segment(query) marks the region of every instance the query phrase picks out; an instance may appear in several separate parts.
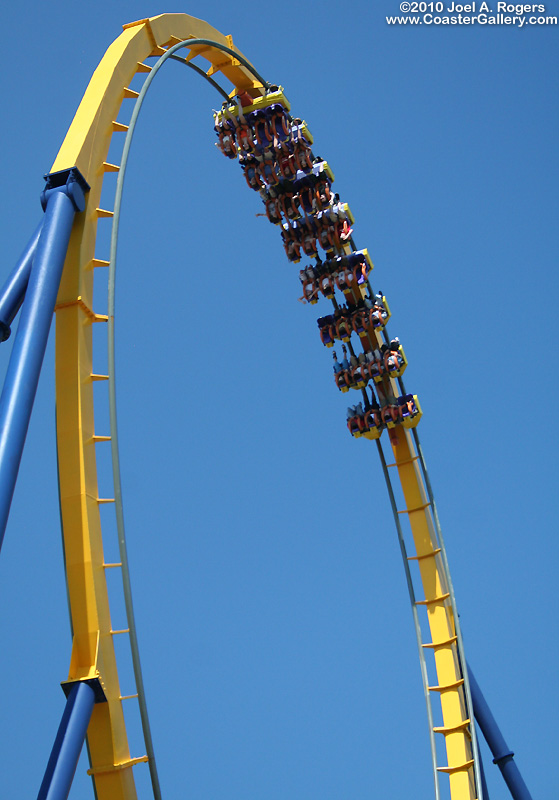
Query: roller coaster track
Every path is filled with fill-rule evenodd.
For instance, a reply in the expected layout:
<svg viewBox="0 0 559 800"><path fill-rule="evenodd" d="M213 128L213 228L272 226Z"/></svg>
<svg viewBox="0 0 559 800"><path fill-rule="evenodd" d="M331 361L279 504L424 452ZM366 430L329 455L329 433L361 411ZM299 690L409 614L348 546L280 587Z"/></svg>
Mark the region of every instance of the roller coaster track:
<svg viewBox="0 0 559 800"><path fill-rule="evenodd" d="M93 76L51 170L51 174L77 168L90 187L84 212L75 218L56 304L56 401L60 499L67 582L73 639L67 686L80 682L99 683L103 702L96 702L87 732L90 770L97 800L133 800L136 796L133 767L148 762L155 798L161 797L149 727L135 631L127 559L119 473L116 417L114 346L114 279L116 267L118 223L126 163L134 129L145 93L167 58L179 59L187 63L198 56L210 63L206 69L190 65L213 82L224 98L249 97L249 104L226 100L220 119L268 107L277 87L270 87L234 46L232 40L202 21L183 14L166 14L126 25L121 36L110 46ZM481 780L467 671L453 590L435 503L415 425L421 416L419 406L405 420L402 403L392 415L384 416L384 405L377 425L358 415L348 424L353 435L375 440L394 513L416 629L429 723L436 799L441 796L441 776L446 773L451 800L482 800ZM372 265L366 252L357 250L350 232L342 240L337 238L328 255L330 274L350 305L375 296L368 280ZM121 695L114 641L116 636L130 636L137 692L127 698ZM110 569L121 569L129 627L121 631L112 628L106 573ZM147 753L130 754L123 705L139 701ZM115 508L120 551L119 563L105 563L101 509L109 504ZM112 446L114 497L99 497L96 448ZM379 374L371 381L385 398L412 397L406 394L401 368L392 373L381 365ZM109 382L110 431L96 429L94 418L94 385L100 380ZM107 325L109 364L107 375L97 372L93 360L93 325ZM355 329L367 353L390 345L384 322ZM362 369L355 372L354 368L335 375L338 389L365 392ZM109 273L109 307L105 311L93 307L94 280ZM362 278L343 282L342 259L361 252ZM104 219L113 221L110 253L96 251L97 225ZM113 208L100 207L104 175L119 173ZM119 164L107 161L112 137L121 137L123 148ZM343 339L356 359L351 342L351 331L339 329L339 314L331 337ZM146 78L140 93L129 86L138 72ZM396 505L395 475L401 485L403 506ZM231 88L226 92L212 77L219 72ZM130 118L124 116L128 100L136 101ZM326 292L339 312L335 291ZM344 205L341 213L352 222L349 210ZM314 304L318 295L306 297ZM187 49L186 59L178 54Z"/></svg>

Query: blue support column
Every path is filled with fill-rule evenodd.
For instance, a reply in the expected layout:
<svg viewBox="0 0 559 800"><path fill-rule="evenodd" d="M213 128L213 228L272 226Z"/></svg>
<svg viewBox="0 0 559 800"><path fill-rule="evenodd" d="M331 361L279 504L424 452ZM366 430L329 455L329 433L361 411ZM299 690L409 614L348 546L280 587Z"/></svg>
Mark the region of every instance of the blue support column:
<svg viewBox="0 0 559 800"><path fill-rule="evenodd" d="M45 213L43 225L36 247L35 256L29 277L25 298L0 401L0 548L4 535L45 350L74 217L76 211L83 211L85 207L84 193L89 187L76 168L47 176L47 185L41 199Z"/></svg>
<svg viewBox="0 0 559 800"><path fill-rule="evenodd" d="M11 331L10 326L22 303L24 298L38 242L43 225L43 219L37 228L0 292L0 342L8 339Z"/></svg>
<svg viewBox="0 0 559 800"><path fill-rule="evenodd" d="M513 800L532 800L530 793L513 758L514 754L507 745L501 732L470 668L468 666L469 681L475 718L492 753L494 762L499 767Z"/></svg>
<svg viewBox="0 0 559 800"><path fill-rule="evenodd" d="M95 691L88 683L78 682L73 685L69 693L66 705L40 789L37 800L67 800L95 702Z"/></svg>

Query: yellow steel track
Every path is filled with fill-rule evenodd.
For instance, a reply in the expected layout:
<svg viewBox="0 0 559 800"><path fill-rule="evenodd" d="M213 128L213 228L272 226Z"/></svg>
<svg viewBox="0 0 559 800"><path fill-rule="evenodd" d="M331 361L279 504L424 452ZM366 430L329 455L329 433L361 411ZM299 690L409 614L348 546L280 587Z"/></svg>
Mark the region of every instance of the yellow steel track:
<svg viewBox="0 0 559 800"><path fill-rule="evenodd" d="M73 643L68 681L75 681L99 678L108 702L96 704L88 731L88 742L93 776L98 800L133 800L136 796L132 767L138 760L129 753L114 647L106 577L99 504L112 498L99 498L96 459L96 443L102 440L107 431L95 431L92 383L106 376L96 374L92 359L92 325L106 321L107 317L93 309L93 286L95 267L103 265L103 260L96 257L95 249L98 218L108 214L99 207L104 174L119 166L106 164L112 135L121 135L127 126L116 122L124 98L137 96L128 88L136 73L149 71L144 59L165 53L165 48L187 39L210 39L231 48L232 41L201 20L182 14L166 14L126 26L123 33L108 49L92 78L52 168L53 172L76 165L90 185L85 212L79 215L73 229L57 301L56 316L56 382L57 428L61 507L69 598L73 633ZM262 91L251 74L232 57L217 48L197 46L194 51L210 62L208 73L222 72L237 91L249 90L257 97Z"/></svg>
<svg viewBox="0 0 559 800"><path fill-rule="evenodd" d="M99 498L95 445L108 437L94 426L93 382L108 377L97 374L92 356L92 326L105 323L108 317L93 306L94 269L108 264L95 250L98 219L112 214L112 209L99 209L104 174L117 171L120 166L106 163L112 136L121 136L128 126L117 121L123 99L138 96L129 87L136 73L151 71L144 59L165 53L166 49L184 40L204 38L233 49L232 40L202 21L183 14L167 14L129 24L108 49L93 76L52 168L52 172L77 167L90 185L85 212L76 217L56 306L56 379L57 433L62 521L73 640L68 681L99 679L108 702L96 704L87 734L91 768L98 800L133 800L136 796L132 767L146 757L129 751L113 638L99 506L113 498ZM402 428L392 431L391 441L415 543L425 596L421 601L427 608L432 641L426 645L434 650L438 682L431 690L441 697L448 765L439 768L449 773L452 800L473 800L475 793L469 720L466 715L460 662L456 646L456 634L429 508L410 433ZM262 85L232 56L213 46L195 45L189 55L199 55L209 61L208 76L220 71L231 84L233 94L249 90L254 98L263 94Z"/></svg>
<svg viewBox="0 0 559 800"><path fill-rule="evenodd" d="M451 591L444 561L441 557L441 548L436 534L433 516L434 510L423 481L418 457L410 431L398 426L392 431L390 439L394 457L393 467L397 468L406 506L398 512L408 518L416 553L407 559L418 563L423 596L415 601L417 606L422 606L426 609L431 640L420 645L432 652L436 669L437 683L428 687L430 694L440 697L440 708L443 724L433 728L435 733L444 737L448 764L437 766L438 772L448 773L451 798L469 799L477 798L472 735L473 720L468 715L464 678L466 664L460 651L454 615L451 603Z"/></svg>

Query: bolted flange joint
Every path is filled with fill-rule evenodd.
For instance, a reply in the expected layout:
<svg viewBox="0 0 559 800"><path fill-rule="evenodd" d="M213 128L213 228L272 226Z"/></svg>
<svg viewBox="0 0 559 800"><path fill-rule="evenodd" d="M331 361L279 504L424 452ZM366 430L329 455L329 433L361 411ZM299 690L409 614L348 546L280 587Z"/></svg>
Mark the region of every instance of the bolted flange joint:
<svg viewBox="0 0 559 800"><path fill-rule="evenodd" d="M55 192L62 192L68 196L72 201L75 208L76 212L82 212L85 208L85 195L91 188L77 167L67 169L45 175L46 185L41 195L41 204L44 212L46 208L49 197Z"/></svg>
<svg viewBox="0 0 559 800"><path fill-rule="evenodd" d="M63 691L66 697L68 698L74 686L79 683L85 683L93 690L95 701L94 699L95 704L107 702L107 698L100 678L98 677L79 680L70 680L62 682L61 685Z"/></svg>

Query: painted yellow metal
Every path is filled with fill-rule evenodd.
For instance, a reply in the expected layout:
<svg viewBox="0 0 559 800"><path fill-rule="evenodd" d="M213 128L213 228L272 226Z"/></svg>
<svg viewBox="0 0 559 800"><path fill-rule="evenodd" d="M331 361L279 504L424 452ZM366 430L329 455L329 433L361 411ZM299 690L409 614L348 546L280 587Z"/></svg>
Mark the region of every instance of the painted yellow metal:
<svg viewBox="0 0 559 800"><path fill-rule="evenodd" d="M243 108L243 113L248 113L254 110L262 109L274 104L279 103L283 105L288 112L291 107L287 98L285 97L283 87L279 86L277 92L272 92L255 100L253 104Z"/></svg>
<svg viewBox="0 0 559 800"><path fill-rule="evenodd" d="M374 265L371 259L367 247L359 251L360 252L364 255L368 267L367 274L369 274L369 272L373 270L374 266Z"/></svg>
<svg viewBox="0 0 559 800"><path fill-rule="evenodd" d="M255 100L253 104L241 108L244 115L256 110L260 110L266 108L275 103L280 103L288 112L290 109L290 104L283 92L283 87L280 86L276 92L272 92ZM239 111L239 104L232 104L227 107L227 115L223 110L219 110L215 115L216 122L221 122L229 116L233 115L238 117Z"/></svg>
<svg viewBox="0 0 559 800"><path fill-rule="evenodd" d="M332 183L335 179L331 168L327 162L324 161L319 164L313 166L313 172L319 175L323 172L329 178ZM318 174L317 171L317 166L318 168Z"/></svg>
<svg viewBox="0 0 559 800"><path fill-rule="evenodd" d="M88 741L93 767L98 764L118 764L130 758L123 715L115 654L110 632L111 624L108 593L104 570L104 559L100 516L99 512L93 415L91 319L77 302L65 305L56 311L57 429L60 475L60 490L67 578L74 635L68 681L99 677L108 702L95 705L88 731ZM135 798L136 793L131 769L95 776L98 798Z"/></svg>
<svg viewBox="0 0 559 800"><path fill-rule="evenodd" d="M128 759L124 762L114 765L107 765L88 769L87 774L91 776L98 776L104 773L110 774L114 772L128 768L140 763L144 763L148 761L147 756L143 756L132 759ZM135 696L130 696L122 699L129 699Z"/></svg>
<svg viewBox="0 0 559 800"><path fill-rule="evenodd" d="M342 206L343 211L351 224L355 224L355 220L350 208L348 204L344 203Z"/></svg>
<svg viewBox="0 0 559 800"><path fill-rule="evenodd" d="M413 417L404 419L402 423L405 428L412 428L416 427L420 420L423 414L417 395L413 395L414 402L417 410L417 412Z"/></svg>
<svg viewBox="0 0 559 800"><path fill-rule="evenodd" d="M149 72L150 68L142 63L148 56L164 53L166 46L192 38L207 38L231 48L233 42L205 22L184 14L166 14L131 23L108 49L92 78L52 167L52 172L76 166L90 185L85 212L76 216L56 306L56 381L57 431L62 521L72 627L74 632L68 681L98 678L108 702L96 704L88 730L88 742L97 800L135 800L136 794L132 766L145 760L145 756L130 757L114 648L105 570L109 565L105 564L99 506L111 500L99 499L96 459L96 443L109 439L96 433L94 428L93 383L108 377L92 371L92 324L108 320L107 315L94 312L92 302L95 267L107 266L108 262L96 256L95 245L99 218L112 218L112 211L99 208L104 173L118 170L118 166L106 162L112 135L128 131L128 126L117 119L125 96L136 96L128 88L136 72ZM261 85L239 61L215 48L205 46L196 49L232 83L232 94L247 90L256 98L263 93Z"/></svg>
<svg viewBox="0 0 559 800"><path fill-rule="evenodd" d="M300 126L300 130L303 137L311 146L314 142L314 139L307 126L306 122L303 120ZM332 176L331 180L334 180L333 174Z"/></svg>
<svg viewBox="0 0 559 800"><path fill-rule="evenodd" d="M405 512L409 519L417 554L412 558L418 562L425 597L417 602L426 608L432 641L426 645L433 648L438 684L429 688L440 694L443 724L434 730L444 735L447 753L447 766L440 766L438 770L449 774L451 800L473 800L476 796L472 748L464 697L463 682L459 664L455 626L435 531L429 499L422 478L416 453L410 433L400 426L392 431L390 437L405 501Z"/></svg>
<svg viewBox="0 0 559 800"><path fill-rule="evenodd" d="M134 74L151 70L143 63L146 56L163 54L167 46L192 38L211 39L231 48L232 41L201 20L182 14L166 14L128 24L119 38L110 46L93 76L51 170L56 171L77 166L90 185L85 212L76 216L56 308L56 372L57 428L62 516L67 576L74 635L68 680L75 681L98 678L108 701L95 706L88 733L91 768L98 800L133 800L137 797L131 767L147 758L143 756L132 757L129 752L114 647L105 569L117 564L105 564L99 507L106 501L99 499L96 462L96 442L107 439L94 432L93 383L106 377L92 371L92 324L108 318L92 310L94 267L108 266L106 261L96 256L95 245L99 217L110 217L112 212L98 209L104 174L119 167L106 162L112 134L128 131L128 126L117 119ZM416 547L431 632L438 684L430 689L440 693L448 762L441 770L449 773L452 800L471 800L475 797L471 750L464 707L463 686L458 664L454 624L438 559L432 520L410 434L400 426L390 434ZM263 94L262 87L237 59L207 45L191 47L188 58L200 55L210 63L208 74L220 70L233 85L230 95L249 90L254 98ZM345 254L352 248L344 245Z"/></svg>
<svg viewBox="0 0 559 800"><path fill-rule="evenodd" d="M76 165L90 185L100 164L106 159L98 157L102 151L108 151L112 122L117 120L124 90L128 87L137 71L138 63L153 54L162 54L167 44L194 38L210 39L226 47L230 46L231 40L204 21L184 14L165 14L125 25L123 33L111 45L94 73L51 171L57 171ZM248 91L255 97L263 94L262 87L245 67L239 66L237 60L218 49L202 44L193 48L213 65L219 66L221 72L239 92Z"/></svg>
<svg viewBox="0 0 559 800"><path fill-rule="evenodd" d="M376 428L374 428L360 434L362 436L367 439L374 440L380 438L380 437L382 433L382 429Z"/></svg>

